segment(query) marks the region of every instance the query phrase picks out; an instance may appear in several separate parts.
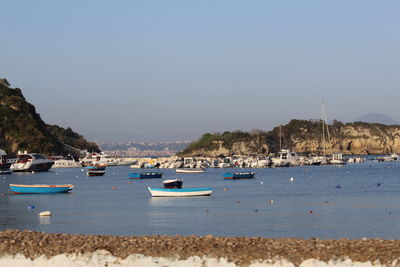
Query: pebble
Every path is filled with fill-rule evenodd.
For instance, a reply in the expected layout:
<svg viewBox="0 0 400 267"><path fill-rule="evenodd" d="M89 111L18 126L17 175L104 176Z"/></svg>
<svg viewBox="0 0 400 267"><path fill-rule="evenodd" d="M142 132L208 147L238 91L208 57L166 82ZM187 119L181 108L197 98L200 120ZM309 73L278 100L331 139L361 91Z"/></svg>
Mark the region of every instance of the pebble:
<svg viewBox="0 0 400 267"><path fill-rule="evenodd" d="M257 237L216 237L211 235L201 236L192 235L188 236L123 236L68 234L54 234L31 231L5 230L0 233L0 254L16 255L21 254L29 258L34 259L43 255L49 257L64 254L81 254L90 253L97 250L105 250L117 258L124 259L130 255L138 254L156 257L168 257L175 255L182 259L187 259L192 256L211 256L215 258L224 258L238 266L248 266L253 262L267 260L275 263L274 259L284 259L296 266L300 266L307 259L318 259L324 262L335 261L339 259L349 259L355 262L371 263L378 262L383 266L395 266L399 257L400 240L369 239L365 238L352 240L344 238L338 239L321 239L276 238L272 239Z"/></svg>

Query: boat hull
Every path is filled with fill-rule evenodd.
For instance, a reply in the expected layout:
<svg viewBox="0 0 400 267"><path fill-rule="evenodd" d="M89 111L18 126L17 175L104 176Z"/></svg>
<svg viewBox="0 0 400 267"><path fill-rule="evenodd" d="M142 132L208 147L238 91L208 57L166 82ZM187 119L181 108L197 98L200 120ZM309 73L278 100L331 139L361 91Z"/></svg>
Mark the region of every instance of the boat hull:
<svg viewBox="0 0 400 267"><path fill-rule="evenodd" d="M75 187L74 186L70 184L64 185L22 185L10 184L10 189L13 194L48 194L61 193L65 193L73 189Z"/></svg>
<svg viewBox="0 0 400 267"><path fill-rule="evenodd" d="M101 170L88 170L87 172L87 176L103 176L106 172L107 171Z"/></svg>
<svg viewBox="0 0 400 267"><path fill-rule="evenodd" d="M212 188L209 187L205 188L187 188L183 189L175 188L168 189L170 188L154 188L148 187L148 189L152 197L184 197L205 196L210 196L212 193Z"/></svg>
<svg viewBox="0 0 400 267"><path fill-rule="evenodd" d="M38 172L43 172L47 171L53 166L54 162L53 161L51 162L30 164L22 163L16 163L12 164L11 169L12 167L12 171L17 172L33 172L31 171Z"/></svg>
<svg viewBox="0 0 400 267"><path fill-rule="evenodd" d="M158 178L162 178L163 173L129 173L128 176L131 179L149 179Z"/></svg>
<svg viewBox="0 0 400 267"><path fill-rule="evenodd" d="M253 179L255 174L254 172L248 172L244 173L224 173L224 179Z"/></svg>

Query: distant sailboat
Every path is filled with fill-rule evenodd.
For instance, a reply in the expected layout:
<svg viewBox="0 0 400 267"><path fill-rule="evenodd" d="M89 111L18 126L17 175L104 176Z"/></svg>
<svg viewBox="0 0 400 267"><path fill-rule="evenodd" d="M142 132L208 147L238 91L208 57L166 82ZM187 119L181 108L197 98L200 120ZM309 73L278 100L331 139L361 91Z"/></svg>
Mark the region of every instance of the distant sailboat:
<svg viewBox="0 0 400 267"><path fill-rule="evenodd" d="M324 100L322 100L322 142L323 152L322 161L326 161L326 163L338 165L342 165L347 163L343 160L343 156L342 153L335 153L333 152L332 143L330 135L328 122L326 109L325 106ZM325 128L326 126L326 130L330 152L332 156L329 160L326 156L325 143L326 142L325 137ZM322 165L325 162L321 162Z"/></svg>

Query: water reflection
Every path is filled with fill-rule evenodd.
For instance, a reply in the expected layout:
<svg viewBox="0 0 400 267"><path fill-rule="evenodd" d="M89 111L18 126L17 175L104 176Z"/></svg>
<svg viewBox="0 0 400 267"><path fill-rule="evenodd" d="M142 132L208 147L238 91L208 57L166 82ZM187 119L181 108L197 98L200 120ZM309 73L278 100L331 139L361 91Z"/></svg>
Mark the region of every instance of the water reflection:
<svg viewBox="0 0 400 267"><path fill-rule="evenodd" d="M39 224L43 224L42 225L44 224L47 225L51 224L51 216L38 216L39 220Z"/></svg>

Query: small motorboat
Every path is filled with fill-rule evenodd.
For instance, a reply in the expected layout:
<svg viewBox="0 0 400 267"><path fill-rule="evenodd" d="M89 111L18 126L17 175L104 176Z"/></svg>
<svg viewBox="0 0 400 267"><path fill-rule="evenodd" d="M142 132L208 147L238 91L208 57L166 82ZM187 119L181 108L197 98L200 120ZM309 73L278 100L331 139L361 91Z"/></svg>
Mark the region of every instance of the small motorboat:
<svg viewBox="0 0 400 267"><path fill-rule="evenodd" d="M238 172L234 173L224 173L224 179L250 179L254 178L255 172Z"/></svg>
<svg viewBox="0 0 400 267"><path fill-rule="evenodd" d="M106 172L105 170L107 165L103 164L93 164L95 165L90 165L86 166L87 172L87 176L103 176Z"/></svg>
<svg viewBox="0 0 400 267"><path fill-rule="evenodd" d="M89 170L100 170L104 171L106 169L107 165L103 164L99 165L100 164L96 164L94 165L90 165L86 166L86 169Z"/></svg>
<svg viewBox="0 0 400 267"><path fill-rule="evenodd" d="M176 173L204 173L205 171L205 169L200 169L202 168L196 169L186 169L182 168L184 169L176 169Z"/></svg>
<svg viewBox="0 0 400 267"><path fill-rule="evenodd" d="M103 176L106 172L105 170L89 169L87 172L87 176Z"/></svg>
<svg viewBox="0 0 400 267"><path fill-rule="evenodd" d="M158 173L154 172L142 172L140 173L129 173L128 176L131 179L145 179L158 178L162 178L163 173L162 172Z"/></svg>
<svg viewBox="0 0 400 267"><path fill-rule="evenodd" d="M73 189L75 187L71 184L57 185L41 185L37 184L33 185L13 184L10 184L10 189L13 194L44 194L61 193L65 193Z"/></svg>
<svg viewBox="0 0 400 267"><path fill-rule="evenodd" d="M165 188L182 188L183 181L179 179L168 179L170 180L165 180L163 181L164 187Z"/></svg>
<svg viewBox="0 0 400 267"><path fill-rule="evenodd" d="M148 187L148 189L152 197L184 197L205 196L210 196L212 193L212 188L209 187L203 188L155 188Z"/></svg>

